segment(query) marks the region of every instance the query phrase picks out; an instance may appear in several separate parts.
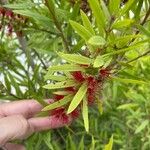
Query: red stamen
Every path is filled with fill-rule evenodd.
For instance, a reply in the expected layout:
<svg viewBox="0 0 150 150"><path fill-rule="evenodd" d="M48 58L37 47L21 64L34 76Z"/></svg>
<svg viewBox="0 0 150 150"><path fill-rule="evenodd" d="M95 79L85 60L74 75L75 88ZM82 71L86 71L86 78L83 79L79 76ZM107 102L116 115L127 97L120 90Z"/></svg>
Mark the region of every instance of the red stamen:
<svg viewBox="0 0 150 150"><path fill-rule="evenodd" d="M76 81L81 82L83 82L85 79L82 74L81 71L76 71L72 73L72 75Z"/></svg>

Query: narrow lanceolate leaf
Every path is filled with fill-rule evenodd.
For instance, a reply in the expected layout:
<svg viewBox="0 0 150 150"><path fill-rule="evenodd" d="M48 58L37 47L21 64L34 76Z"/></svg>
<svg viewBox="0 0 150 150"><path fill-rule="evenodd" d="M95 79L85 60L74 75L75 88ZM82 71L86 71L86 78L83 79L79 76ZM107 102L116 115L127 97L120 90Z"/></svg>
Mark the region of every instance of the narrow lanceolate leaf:
<svg viewBox="0 0 150 150"><path fill-rule="evenodd" d="M126 48L121 49L116 51L105 54L105 56L115 55L118 54L126 52L126 51L135 50L138 48L138 49L142 47L140 46L144 46L148 41L149 43L149 38L148 40L144 40L137 43Z"/></svg>
<svg viewBox="0 0 150 150"><path fill-rule="evenodd" d="M60 52L60 53L57 54L61 56L59 57L61 57L66 60L66 61L71 62L78 64L82 64L89 65L92 63L92 59L89 58L81 55L75 54L65 54Z"/></svg>
<svg viewBox="0 0 150 150"><path fill-rule="evenodd" d="M43 87L43 88L48 89L58 89L62 88L71 87L77 85L77 82L76 84L74 80L66 80L66 81L54 83L48 84L44 86Z"/></svg>
<svg viewBox="0 0 150 150"><path fill-rule="evenodd" d="M139 133L140 132L149 124L149 120L146 120L142 122L140 126L136 129L135 134Z"/></svg>
<svg viewBox="0 0 150 150"><path fill-rule="evenodd" d="M122 9L120 13L120 16L124 15L124 14L130 10L134 3L135 2L137 1L134 0L129 0Z"/></svg>
<svg viewBox="0 0 150 150"><path fill-rule="evenodd" d="M53 92L53 94L60 95L67 95L71 93L70 91L55 91L57 92Z"/></svg>
<svg viewBox="0 0 150 150"><path fill-rule="evenodd" d="M108 8L103 0L100 0L100 1L102 8L103 11L108 22L109 21L111 20L111 16L109 12Z"/></svg>
<svg viewBox="0 0 150 150"><path fill-rule="evenodd" d="M133 108L138 107L138 104L134 103L127 103L129 104L124 104L117 107L117 109L122 109L120 110L125 109L129 109Z"/></svg>
<svg viewBox="0 0 150 150"><path fill-rule="evenodd" d="M91 34L95 35L95 32L86 14L81 10L81 16L84 27L89 31L90 31Z"/></svg>
<svg viewBox="0 0 150 150"><path fill-rule="evenodd" d="M85 27L74 21L70 21L71 25L76 32L86 41L92 36L92 32L91 34Z"/></svg>
<svg viewBox="0 0 150 150"><path fill-rule="evenodd" d="M108 144L105 146L104 150L112 150L113 144L113 134L110 139Z"/></svg>
<svg viewBox="0 0 150 150"><path fill-rule="evenodd" d="M64 97L64 98L49 105L43 108L42 111L47 111L52 110L59 107L66 105L68 102L72 100L73 95L71 94Z"/></svg>
<svg viewBox="0 0 150 150"><path fill-rule="evenodd" d="M146 36L150 38L150 31L149 30L145 30L147 29L145 28L141 25L137 25L138 29Z"/></svg>
<svg viewBox="0 0 150 150"><path fill-rule="evenodd" d="M104 38L100 36L93 36L88 40L88 44L95 46L102 46L106 44L106 42Z"/></svg>
<svg viewBox="0 0 150 150"><path fill-rule="evenodd" d="M51 23L52 23L52 20L51 20L47 17L36 12L35 12L28 10L15 10L14 12L18 14L20 14L24 16L30 17L38 21L43 22L41 21L46 22L48 23L48 22Z"/></svg>
<svg viewBox="0 0 150 150"><path fill-rule="evenodd" d="M120 82L126 83L139 84L150 84L145 81L138 80L130 79L126 79L113 77L112 79L116 80Z"/></svg>
<svg viewBox="0 0 150 150"><path fill-rule="evenodd" d="M89 3L93 13L96 20L96 21L99 31L100 34L103 35L105 24L105 18L102 10L100 4L98 0L88 0Z"/></svg>
<svg viewBox="0 0 150 150"><path fill-rule="evenodd" d="M82 115L83 115L84 125L87 132L89 132L89 125L88 112L88 106L87 99L85 96L83 99Z"/></svg>
<svg viewBox="0 0 150 150"><path fill-rule="evenodd" d="M70 64L63 64L65 65L56 66L52 66L47 69L50 71L84 71L85 69L84 68L79 66L80 65ZM64 55L61 57L65 59L63 56L64 56Z"/></svg>
<svg viewBox="0 0 150 150"><path fill-rule="evenodd" d="M113 15L117 15L119 13L120 3L121 0L110 0L109 3L109 9L111 14Z"/></svg>
<svg viewBox="0 0 150 150"><path fill-rule="evenodd" d="M76 108L80 103L85 95L87 91L87 83L85 83L87 82L83 83L76 94L71 102L71 104L70 104L67 112L68 114L71 113L75 108L76 110Z"/></svg>
<svg viewBox="0 0 150 150"><path fill-rule="evenodd" d="M130 27L131 25L134 21L133 19L125 19L123 20L122 20L115 22L112 26L113 29L118 29L126 27Z"/></svg>
<svg viewBox="0 0 150 150"><path fill-rule="evenodd" d="M25 3L17 4L8 4L4 5L4 7L14 9L28 9L32 7L35 7L35 4L34 3L26 2Z"/></svg>
<svg viewBox="0 0 150 150"><path fill-rule="evenodd" d="M67 77L58 75L57 76L55 75L45 75L44 78L45 81L48 80L63 81L67 80Z"/></svg>

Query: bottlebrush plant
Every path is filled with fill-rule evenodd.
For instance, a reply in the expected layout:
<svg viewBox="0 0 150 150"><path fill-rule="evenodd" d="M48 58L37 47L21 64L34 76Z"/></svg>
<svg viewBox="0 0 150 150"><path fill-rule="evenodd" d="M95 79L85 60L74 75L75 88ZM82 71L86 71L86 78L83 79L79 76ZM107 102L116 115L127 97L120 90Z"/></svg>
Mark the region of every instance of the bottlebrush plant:
<svg viewBox="0 0 150 150"><path fill-rule="evenodd" d="M33 150L50 149L81 150L88 149L95 150L103 149L108 150L112 150L112 145L115 150L140 149L144 150L150 147L149 107L150 92L149 88L150 72L149 51L150 35L150 0L49 0L29 0L25 1L19 0L0 0L0 99L8 100L35 99L43 105L43 109L37 117L46 115L53 116L54 121L59 120L70 126L58 129L34 134L25 141L28 150ZM46 103L44 99L51 99L50 103ZM110 138L109 145L104 146Z"/></svg>
<svg viewBox="0 0 150 150"><path fill-rule="evenodd" d="M100 110L102 111L102 100L101 94L103 91L103 85L107 80L116 79L116 80L134 83L135 82L145 82L127 79L116 78L115 75L121 62L122 59L123 61L126 57L126 53L139 48L146 45L150 40L137 33L131 35L130 30L134 29L135 20L122 15L131 7L129 7L132 3L129 1L122 9L117 16L110 15L110 13L107 7L103 1L93 0L88 0L91 10L90 14L94 14L92 20L90 21L87 14L86 14L81 10L82 25L77 22L70 20L70 24L79 36L84 40L85 44L82 53L77 53L69 54L69 52L60 52L56 53L66 62L56 66L49 67L48 71L45 77L45 80L49 80L52 82L44 86L45 89L55 90L54 95L54 103L47 106L42 111L50 111L58 113L59 111L59 117L65 120L71 115L71 116L76 119L81 110L83 116L85 128L87 132L89 131L88 110L88 106L94 105L94 103L101 107ZM50 11L51 10L49 2L45 1ZM120 33L123 29L126 33L122 35Z"/></svg>

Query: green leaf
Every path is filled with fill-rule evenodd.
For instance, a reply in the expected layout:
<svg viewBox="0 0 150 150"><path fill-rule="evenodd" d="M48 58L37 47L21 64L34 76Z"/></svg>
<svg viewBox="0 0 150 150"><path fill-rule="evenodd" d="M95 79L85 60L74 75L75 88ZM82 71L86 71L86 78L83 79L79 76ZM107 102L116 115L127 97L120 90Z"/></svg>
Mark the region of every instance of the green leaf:
<svg viewBox="0 0 150 150"><path fill-rule="evenodd" d="M96 145L95 147L96 143L96 139L95 141L93 134L92 136L92 142L90 148L90 150L95 150L95 149Z"/></svg>
<svg viewBox="0 0 150 150"><path fill-rule="evenodd" d="M102 56L100 55L98 56L97 56L94 62L93 66L94 68L98 68L104 65L104 58L102 54Z"/></svg>
<svg viewBox="0 0 150 150"><path fill-rule="evenodd" d="M126 83L126 84L130 83L135 84L150 84L145 81L137 80L132 79L128 79L118 78L119 77L115 78L117 77L113 77L111 78L120 82Z"/></svg>
<svg viewBox="0 0 150 150"><path fill-rule="evenodd" d="M131 50L139 49L142 45L143 47L148 41L149 43L149 38L148 40L144 40L137 43L126 48L121 49L116 51L105 54L105 56L115 55L118 54Z"/></svg>
<svg viewBox="0 0 150 150"><path fill-rule="evenodd" d="M103 107L102 103L98 98L96 102L97 102L97 104L98 110L101 115L103 114Z"/></svg>
<svg viewBox="0 0 150 150"><path fill-rule="evenodd" d="M108 144L106 145L105 146L104 150L112 150L113 144L113 134L110 139Z"/></svg>
<svg viewBox="0 0 150 150"><path fill-rule="evenodd" d="M47 69L51 72L52 70L53 72L56 71L85 71L85 69L84 68L79 66L80 65L70 64L66 64L62 65L56 66L51 66Z"/></svg>
<svg viewBox="0 0 150 150"><path fill-rule="evenodd" d="M118 14L120 10L119 11L120 7L120 1L122 0L110 0L109 3L109 9L111 14L114 15Z"/></svg>
<svg viewBox="0 0 150 150"><path fill-rule="evenodd" d="M113 29L118 29L131 26L131 24L135 21L131 19L125 19L120 21L115 22L112 26Z"/></svg>
<svg viewBox="0 0 150 150"><path fill-rule="evenodd" d="M89 44L95 46L102 46L106 44L106 42L104 38L100 36L92 36L88 41Z"/></svg>
<svg viewBox="0 0 150 150"><path fill-rule="evenodd" d="M76 94L71 102L71 104L70 104L68 109L67 114L71 113L75 108L76 110L76 108L80 103L85 95L87 91L87 83L85 83L87 82L83 83Z"/></svg>
<svg viewBox="0 0 150 150"><path fill-rule="evenodd" d="M103 11L107 20L107 21L111 21L111 16L109 12L108 8L103 0L100 0L100 1L102 8Z"/></svg>
<svg viewBox="0 0 150 150"><path fill-rule="evenodd" d="M84 136L82 136L82 137L79 144L78 149L79 150L84 150Z"/></svg>
<svg viewBox="0 0 150 150"><path fill-rule="evenodd" d="M112 59L110 56L102 55L98 55L95 60L93 66L93 67L98 68L102 66L103 66L107 67L110 63Z"/></svg>
<svg viewBox="0 0 150 150"><path fill-rule="evenodd" d="M55 91L57 92L53 92L53 94L60 95L67 95L71 93L70 91Z"/></svg>
<svg viewBox="0 0 150 150"><path fill-rule="evenodd" d="M137 25L138 29L146 36L150 38L150 31L149 30L145 30L147 29L145 28L141 25Z"/></svg>
<svg viewBox="0 0 150 150"><path fill-rule="evenodd" d="M35 12L28 10L14 10L15 13L20 14L24 16L30 17L35 20L42 24L43 25L48 26L49 24L49 28L52 23L52 20L45 16L36 12Z"/></svg>
<svg viewBox="0 0 150 150"><path fill-rule="evenodd" d="M136 1L134 0L129 0L124 6L120 13L120 16L122 16L127 12L130 10L134 3L135 2L136 4Z"/></svg>
<svg viewBox="0 0 150 150"><path fill-rule="evenodd" d="M81 10L81 16L83 23L84 27L92 34L95 35L95 32L92 26L92 25L89 20L86 14Z"/></svg>
<svg viewBox="0 0 150 150"><path fill-rule="evenodd" d="M105 23L105 18L102 10L100 4L98 0L88 0L89 3L93 13L96 20L97 25L99 30L99 32L103 37L104 33Z"/></svg>
<svg viewBox="0 0 150 150"><path fill-rule="evenodd" d="M87 99L85 96L83 99L82 115L83 115L84 124L86 132L89 132L89 125L88 112L88 106Z"/></svg>
<svg viewBox="0 0 150 150"><path fill-rule="evenodd" d="M4 74L4 78L5 84L6 87L8 92L11 93L11 84L7 76L7 74Z"/></svg>
<svg viewBox="0 0 150 150"><path fill-rule="evenodd" d="M149 124L149 120L146 120L142 122L140 126L136 129L135 134L139 133L140 132Z"/></svg>
<svg viewBox="0 0 150 150"><path fill-rule="evenodd" d="M71 87L77 85L77 83L73 80L68 80L66 81L60 82L48 84L48 85L43 86L43 88L48 89L57 89L62 88Z"/></svg>
<svg viewBox="0 0 150 150"><path fill-rule="evenodd" d="M73 96L72 94L65 96L64 98L49 105L43 108L42 111L46 111L53 110L54 109L65 105L72 100Z"/></svg>
<svg viewBox="0 0 150 150"><path fill-rule="evenodd" d="M58 75L57 76L55 75L45 75L44 78L45 81L48 80L63 81L67 80L67 77Z"/></svg>
<svg viewBox="0 0 150 150"><path fill-rule="evenodd" d="M129 109L134 108L140 106L138 104L134 103L130 103L128 104L124 104L117 107L117 109L122 109L120 110L125 109Z"/></svg>
<svg viewBox="0 0 150 150"><path fill-rule="evenodd" d="M92 59L89 58L78 54L65 54L60 52L60 53L57 54L61 56L59 57L61 57L66 60L66 61L75 63L80 64L90 65L92 63Z"/></svg>
<svg viewBox="0 0 150 150"><path fill-rule="evenodd" d="M35 7L35 4L27 2L26 3L16 4L18 3L12 4L8 4L4 5L4 7L14 9L28 9L32 7Z"/></svg>
<svg viewBox="0 0 150 150"><path fill-rule="evenodd" d="M89 40L89 39L92 35L93 34L89 32L85 27L74 21L70 21L70 23L73 28L85 41Z"/></svg>

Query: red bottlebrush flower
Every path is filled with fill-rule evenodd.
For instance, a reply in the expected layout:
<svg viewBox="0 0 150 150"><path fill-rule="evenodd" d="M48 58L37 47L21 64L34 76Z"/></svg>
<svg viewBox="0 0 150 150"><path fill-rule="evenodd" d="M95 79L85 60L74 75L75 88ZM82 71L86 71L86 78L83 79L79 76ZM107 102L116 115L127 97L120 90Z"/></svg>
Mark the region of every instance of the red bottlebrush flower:
<svg viewBox="0 0 150 150"><path fill-rule="evenodd" d="M5 14L7 16L5 17L13 18L14 17L14 13L10 10L7 10Z"/></svg>
<svg viewBox="0 0 150 150"><path fill-rule="evenodd" d="M73 119L75 119L79 117L80 113L77 107L73 112L70 113L72 114L70 114Z"/></svg>
<svg viewBox="0 0 150 150"><path fill-rule="evenodd" d="M99 72L101 77L102 76L104 78L109 77L110 73L110 70L106 69L101 69Z"/></svg>
<svg viewBox="0 0 150 150"><path fill-rule="evenodd" d="M94 103L95 99L95 91L96 90L92 89L89 88L87 92L87 96L88 104L91 105Z"/></svg>
<svg viewBox="0 0 150 150"><path fill-rule="evenodd" d="M94 103L95 98L95 94L98 84L97 80L93 77L91 76L87 78L88 84L87 96L88 104L91 105Z"/></svg>
<svg viewBox="0 0 150 150"><path fill-rule="evenodd" d="M87 78L88 84L88 88L92 89L96 89L95 88L97 85L97 80L93 77L91 76Z"/></svg>
<svg viewBox="0 0 150 150"><path fill-rule="evenodd" d="M83 82L85 79L82 74L81 71L76 71L72 73L72 75L76 81L81 82Z"/></svg>
<svg viewBox="0 0 150 150"><path fill-rule="evenodd" d="M65 89L65 90L71 92L75 92L76 91L74 87L68 87L66 88Z"/></svg>
<svg viewBox="0 0 150 150"><path fill-rule="evenodd" d="M0 8L0 16L2 13L2 16L5 16L6 11L5 8L1 7Z"/></svg>
<svg viewBox="0 0 150 150"><path fill-rule="evenodd" d="M58 101L64 98L64 95L54 95L54 100L57 101Z"/></svg>
<svg viewBox="0 0 150 150"><path fill-rule="evenodd" d="M55 115L54 116L65 124L67 124L69 121L69 116L65 113L65 109L63 108L59 108L52 110L51 115Z"/></svg>
<svg viewBox="0 0 150 150"><path fill-rule="evenodd" d="M65 109L63 108L57 108L51 111L51 115L59 115L63 113L64 113Z"/></svg>

